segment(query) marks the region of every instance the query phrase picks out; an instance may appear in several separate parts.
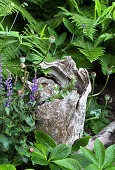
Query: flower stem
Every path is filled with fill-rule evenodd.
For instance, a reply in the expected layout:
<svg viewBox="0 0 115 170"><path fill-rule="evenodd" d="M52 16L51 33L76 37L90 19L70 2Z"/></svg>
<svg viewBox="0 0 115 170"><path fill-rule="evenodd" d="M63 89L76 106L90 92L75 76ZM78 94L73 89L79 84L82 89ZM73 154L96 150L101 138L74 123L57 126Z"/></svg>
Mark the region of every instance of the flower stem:
<svg viewBox="0 0 115 170"><path fill-rule="evenodd" d="M93 79L92 90L90 100L89 102L86 110L88 110L89 106L90 106L93 95L94 90L94 86L95 78L91 78Z"/></svg>
<svg viewBox="0 0 115 170"><path fill-rule="evenodd" d="M101 91L96 94L93 95L93 97L97 96L102 93L105 88L107 84L109 79L109 75L108 74L105 85L104 86L101 90Z"/></svg>

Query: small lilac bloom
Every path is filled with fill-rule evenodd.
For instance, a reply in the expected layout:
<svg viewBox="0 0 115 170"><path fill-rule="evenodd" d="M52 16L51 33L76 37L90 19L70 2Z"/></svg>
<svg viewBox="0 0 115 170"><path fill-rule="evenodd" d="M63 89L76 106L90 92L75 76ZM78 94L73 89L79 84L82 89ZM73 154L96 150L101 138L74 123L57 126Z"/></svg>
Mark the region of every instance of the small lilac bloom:
<svg viewBox="0 0 115 170"><path fill-rule="evenodd" d="M82 25L85 29L86 26L83 24Z"/></svg>
<svg viewBox="0 0 115 170"><path fill-rule="evenodd" d="M9 98L6 100L4 101L6 101L5 105L6 107L10 107L10 104L12 100L11 98L13 90L12 92L12 81L11 83L12 77L9 75L11 74L9 74L6 81L5 82L5 83L7 87L6 86L7 91L7 95L5 95Z"/></svg>
<svg viewBox="0 0 115 170"><path fill-rule="evenodd" d="M34 102L35 101L38 89L38 83L36 78L36 74L35 72L35 76L33 81L31 82L33 82L30 96L30 102ZM32 104L31 104L32 106L34 105Z"/></svg>
<svg viewBox="0 0 115 170"><path fill-rule="evenodd" d="M0 88L3 87L2 82L2 76L3 78L2 71L3 71L2 68L2 64L0 62Z"/></svg>

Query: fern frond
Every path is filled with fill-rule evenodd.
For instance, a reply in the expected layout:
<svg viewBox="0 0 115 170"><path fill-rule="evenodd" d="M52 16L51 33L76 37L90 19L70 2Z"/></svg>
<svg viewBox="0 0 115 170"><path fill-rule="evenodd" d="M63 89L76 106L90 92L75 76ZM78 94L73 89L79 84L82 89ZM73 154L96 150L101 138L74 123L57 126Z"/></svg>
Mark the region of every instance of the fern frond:
<svg viewBox="0 0 115 170"><path fill-rule="evenodd" d="M99 58L99 59L101 66L103 74L106 75L106 72L107 68L111 68L112 69L112 73L115 73L115 56L111 54L107 53L105 55Z"/></svg>
<svg viewBox="0 0 115 170"><path fill-rule="evenodd" d="M92 19L88 18L83 15L78 14L74 13L72 13L61 7L61 9L65 12L63 12L66 16L70 16L70 18L69 19L73 21L71 22L74 22L79 29L83 29L83 31L84 35L88 37L92 40L93 40L93 35L94 35L96 31L95 26L96 26L96 22ZM84 27L84 29L82 25L86 26Z"/></svg>
<svg viewBox="0 0 115 170"><path fill-rule="evenodd" d="M93 121L92 120L91 126L91 130L96 134L110 123L108 122L103 122L103 120L101 119Z"/></svg>
<svg viewBox="0 0 115 170"><path fill-rule="evenodd" d="M14 2L13 4L11 0L0 0L0 16L6 16L10 14L12 14L12 13L17 11L15 7Z"/></svg>
<svg viewBox="0 0 115 170"><path fill-rule="evenodd" d="M87 43L89 42L84 43L83 41L79 42L81 41L77 41L77 38L76 41L72 44L75 46L81 47L82 48L78 48L81 53L84 54L91 63L96 60L99 59L100 56L104 55L104 51L105 53L104 49L106 48L102 47L94 47L92 43Z"/></svg>
<svg viewBox="0 0 115 170"><path fill-rule="evenodd" d="M98 46L101 42L106 41L110 39L114 39L115 37L115 32L114 34L110 33L112 34L108 33L105 33L100 36L99 37L96 41L95 45Z"/></svg>

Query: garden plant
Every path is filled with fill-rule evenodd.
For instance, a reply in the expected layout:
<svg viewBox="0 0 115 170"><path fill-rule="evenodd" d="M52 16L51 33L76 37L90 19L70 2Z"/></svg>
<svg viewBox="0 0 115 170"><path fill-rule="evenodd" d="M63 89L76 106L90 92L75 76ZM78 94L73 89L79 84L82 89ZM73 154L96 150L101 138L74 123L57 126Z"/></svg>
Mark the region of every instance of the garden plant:
<svg viewBox="0 0 115 170"><path fill-rule="evenodd" d="M105 105L98 105L98 97L106 88L111 77L115 72L115 50L114 46L115 42L115 33L114 29L115 25L115 2L111 0L65 0L61 1L57 0L53 1L49 0L0 0L0 170L17 170L15 169L26 170L48 169L55 170L80 170L83 168L86 170L115 170L115 144L110 146L105 149L102 143L97 139L95 140L94 149L94 153L85 147L88 143L90 136L86 132L84 137L78 140L71 146L64 144L57 145L55 141L49 136L40 130L36 130L36 121L40 119L36 115L36 104L39 91L42 87L38 86L37 79L41 75L46 76L49 71L48 69L44 70L40 68L40 63L45 62L52 62L57 59L63 59L63 56L71 56L76 63L77 68L85 68L88 70L92 83L92 91L88 98L87 104L85 128L89 128L92 134L92 135L96 134L110 123L108 119L108 109L110 108L109 101L111 97L108 93L105 96ZM49 102L55 99L63 98L68 95L71 90L74 90L75 79L72 76L70 83L60 89L59 85L55 85L56 95L49 99ZM96 79L98 76L98 69L106 80L101 90L95 93ZM31 91L26 88L26 80L30 79L33 82ZM80 148L81 154L76 153Z"/></svg>

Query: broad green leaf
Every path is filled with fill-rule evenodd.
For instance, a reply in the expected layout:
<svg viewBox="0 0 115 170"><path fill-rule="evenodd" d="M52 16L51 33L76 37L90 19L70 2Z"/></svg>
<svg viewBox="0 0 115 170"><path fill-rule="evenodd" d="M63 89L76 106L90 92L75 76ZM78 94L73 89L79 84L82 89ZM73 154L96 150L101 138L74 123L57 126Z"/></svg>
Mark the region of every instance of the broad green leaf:
<svg viewBox="0 0 115 170"><path fill-rule="evenodd" d="M33 120L32 116L27 116L25 119L26 123L31 127L33 127L35 125L35 121Z"/></svg>
<svg viewBox="0 0 115 170"><path fill-rule="evenodd" d="M95 156L98 162L98 166L101 168L104 162L105 156L105 150L103 144L102 145L101 141L98 140L100 139L96 139L94 144L94 148Z"/></svg>
<svg viewBox="0 0 115 170"><path fill-rule="evenodd" d="M95 156L92 151L87 148L81 147L80 148L82 153L85 157L89 159L97 165L98 165L97 160L96 160Z"/></svg>
<svg viewBox="0 0 115 170"><path fill-rule="evenodd" d="M112 165L113 162L115 162L115 144L113 145L112 145L105 150L105 158L104 163L102 167L103 168L107 168Z"/></svg>
<svg viewBox="0 0 115 170"><path fill-rule="evenodd" d="M44 165L48 165L47 157L47 153L45 153L45 148L43 152L43 145L40 147L42 147L41 150L40 150L36 148L34 148L34 150L31 154L32 158L31 156L31 160L33 165L37 164Z"/></svg>
<svg viewBox="0 0 115 170"><path fill-rule="evenodd" d="M63 22L66 28L72 33L74 33L74 24L65 18L63 18Z"/></svg>
<svg viewBox="0 0 115 170"><path fill-rule="evenodd" d="M56 42L56 44L57 46L63 44L66 38L67 34L67 32L63 32L59 37Z"/></svg>
<svg viewBox="0 0 115 170"><path fill-rule="evenodd" d="M2 164L4 165L0 165L0 170L16 170L16 169L13 165L7 164Z"/></svg>
<svg viewBox="0 0 115 170"><path fill-rule="evenodd" d="M53 161L54 163L60 166L68 169L69 170L82 170L81 166L80 165L77 161L71 158L67 158L65 159Z"/></svg>
<svg viewBox="0 0 115 170"><path fill-rule="evenodd" d="M10 109L7 107L5 107L5 111L7 115L9 115Z"/></svg>
<svg viewBox="0 0 115 170"><path fill-rule="evenodd" d="M115 9L113 12L113 20L115 20Z"/></svg>
<svg viewBox="0 0 115 170"><path fill-rule="evenodd" d="M53 28L48 27L48 30L50 34L50 36L54 36L55 38L55 43L57 41L58 37L57 33L52 29Z"/></svg>
<svg viewBox="0 0 115 170"><path fill-rule="evenodd" d="M73 155L69 155L68 158L71 158L77 160L82 167L84 168L93 163L91 162L93 161L91 161L84 156L85 155L79 154L71 154Z"/></svg>
<svg viewBox="0 0 115 170"><path fill-rule="evenodd" d="M51 163L49 163L49 166L51 170L61 170L61 168L55 164Z"/></svg>
<svg viewBox="0 0 115 170"><path fill-rule="evenodd" d="M114 165L110 167L105 169L106 170L115 170L115 165Z"/></svg>
<svg viewBox="0 0 115 170"><path fill-rule="evenodd" d="M39 154L34 154L31 159L33 165L37 164L42 165L48 165L48 163L44 156L43 156Z"/></svg>
<svg viewBox="0 0 115 170"><path fill-rule="evenodd" d="M9 138L4 135L0 135L0 144L1 142L5 150L8 150L9 149L9 145L13 142L9 139L11 138Z"/></svg>
<svg viewBox="0 0 115 170"><path fill-rule="evenodd" d="M40 33L40 38L42 38L46 27L47 26L46 24L42 30L41 35Z"/></svg>
<svg viewBox="0 0 115 170"><path fill-rule="evenodd" d="M95 7L99 17L100 15L101 17L101 5L99 1L100 0L95 0Z"/></svg>
<svg viewBox="0 0 115 170"><path fill-rule="evenodd" d="M71 153L71 147L66 145L67 144L59 144L61 145L57 145L51 152L49 157L49 161L57 160L65 158Z"/></svg>
<svg viewBox="0 0 115 170"><path fill-rule="evenodd" d="M44 154L47 159L48 156L48 151L47 147L43 146L45 145L35 143L34 144L38 150L39 149L43 154L43 156Z"/></svg>
<svg viewBox="0 0 115 170"><path fill-rule="evenodd" d="M80 149L80 146L84 147L88 144L90 136L86 136L88 137L85 137L78 139L72 147L72 152L74 152Z"/></svg>
<svg viewBox="0 0 115 170"><path fill-rule="evenodd" d="M42 144L47 147L50 152L52 149L53 148L56 146L56 142L49 136L43 132L42 132L38 130L36 130L35 133L35 138L37 143Z"/></svg>
<svg viewBox="0 0 115 170"><path fill-rule="evenodd" d="M92 164L88 166L83 170L101 170L97 165L93 164Z"/></svg>

